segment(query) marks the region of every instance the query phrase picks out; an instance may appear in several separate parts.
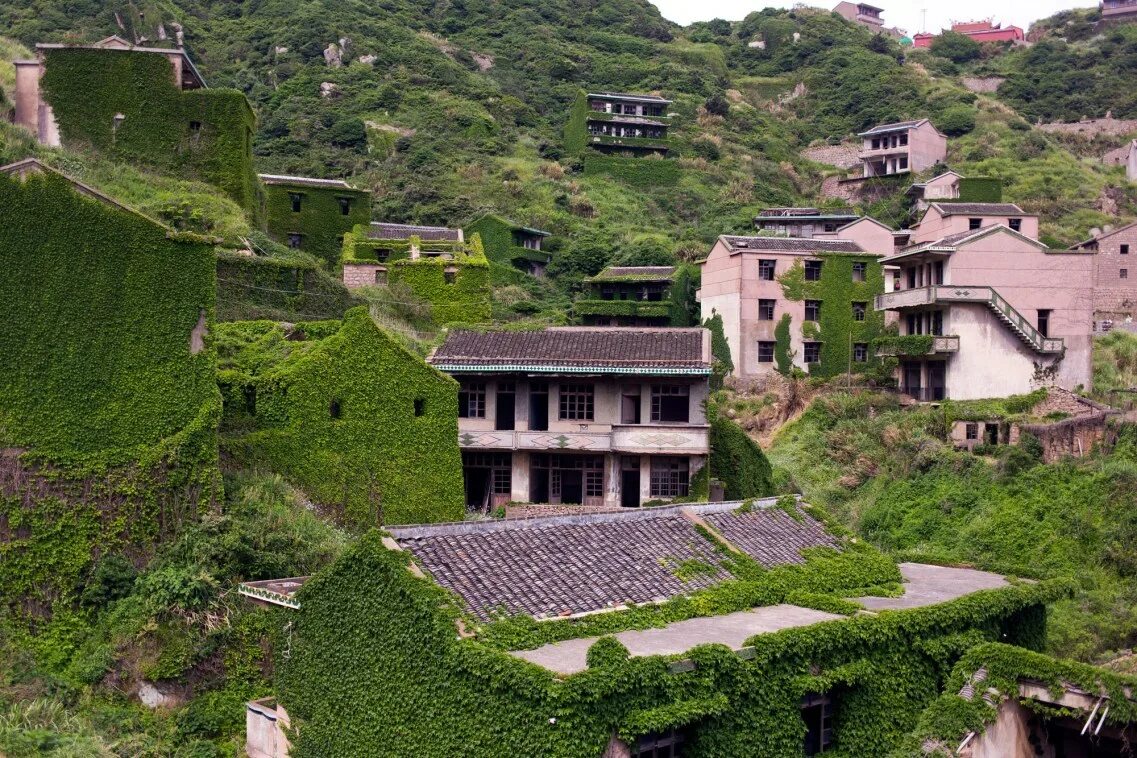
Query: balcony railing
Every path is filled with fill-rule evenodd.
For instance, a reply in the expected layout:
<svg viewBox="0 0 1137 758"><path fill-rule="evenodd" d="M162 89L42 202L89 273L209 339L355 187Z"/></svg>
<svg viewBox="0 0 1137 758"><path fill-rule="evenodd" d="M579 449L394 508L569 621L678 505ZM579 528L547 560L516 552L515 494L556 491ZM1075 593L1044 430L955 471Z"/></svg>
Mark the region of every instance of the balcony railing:
<svg viewBox="0 0 1137 758"><path fill-rule="evenodd" d="M956 335L930 335L926 337L922 335L909 335L896 338L882 338L874 344L876 356L884 357L951 354L959 352L960 338ZM920 349L915 349L918 345Z"/></svg>
<svg viewBox="0 0 1137 758"><path fill-rule="evenodd" d="M664 138L634 137L620 137L608 135L589 135L590 143L598 145L662 150L666 150L670 148L668 140Z"/></svg>
<svg viewBox="0 0 1137 758"><path fill-rule="evenodd" d="M664 453L704 455L709 453L709 427L705 425L679 424L612 425L609 431L588 432L479 430L463 429L460 422L459 433L460 448L468 450L572 451L642 453Z"/></svg>
<svg viewBox="0 0 1137 758"><path fill-rule="evenodd" d="M670 303L662 301L586 299L577 301L573 305L573 310L576 316L619 316L653 318L667 318L670 314Z"/></svg>
<svg viewBox="0 0 1137 758"><path fill-rule="evenodd" d="M895 154L907 154L910 150L910 145L899 145L894 147L887 147L862 149L859 155L861 159L879 157Z"/></svg>

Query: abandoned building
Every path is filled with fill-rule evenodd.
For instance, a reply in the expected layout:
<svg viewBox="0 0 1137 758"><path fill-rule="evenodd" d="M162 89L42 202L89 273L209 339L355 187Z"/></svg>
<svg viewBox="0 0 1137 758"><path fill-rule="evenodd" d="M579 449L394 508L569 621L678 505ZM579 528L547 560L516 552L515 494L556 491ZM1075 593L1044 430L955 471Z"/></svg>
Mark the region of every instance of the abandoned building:
<svg viewBox="0 0 1137 758"><path fill-rule="evenodd" d="M674 266L643 266L639 267L609 267L585 281L589 291L573 303L573 314L588 326L630 326L648 327L682 325L673 323L674 306L672 289L680 270Z"/></svg>
<svg viewBox="0 0 1137 758"><path fill-rule="evenodd" d="M709 430L704 409L712 363L709 331L701 328L677 329L560 327L535 331L489 332L451 331L427 362L455 377L461 385L458 401L459 441L463 454L467 507L484 511L511 502L635 507L652 500L669 500L689 496L692 481L709 456Z"/></svg>
<svg viewBox="0 0 1137 758"><path fill-rule="evenodd" d="M546 269L552 258L551 252L544 249L547 238L551 236L550 232L521 225L495 214L486 214L468 226L465 231L467 236L479 234L487 257L491 261L508 264L520 271L539 278L544 277Z"/></svg>
<svg viewBox="0 0 1137 758"><path fill-rule="evenodd" d="M1129 22L1137 20L1137 0L1101 0L1099 8L1103 22Z"/></svg>
<svg viewBox="0 0 1137 758"><path fill-rule="evenodd" d="M314 577L242 585L239 592L260 604L277 605L291 622L288 655L277 670L277 697L248 704L250 755L284 758L284 723L296 748L321 747L354 755L379 741L391 755L412 756L422 747L479 758L508 754L604 756L674 756L712 743L723 756L775 758L828 753L863 755L882 750L880 736L913 730L924 707L940 698L940 683L963 652L948 640L1029 641L1046 603L1061 594L1051 583L1009 583L999 574L910 563L897 566L871 547L829 531L812 507L792 499L705 503L591 514L399 527L365 537L334 565ZM899 597L862 597L856 582L904 582ZM359 683L359 697L342 698L323 683L345 679ZM776 577L796 590L764 590L763 576ZM823 565L841 566L821 585L812 572ZM832 599L822 611L812 590ZM938 639L957 652L939 656ZM896 709L896 691L905 692L905 708ZM325 717L335 697L335 724ZM894 666L897 655L918 665ZM615 684L635 680L634 692ZM855 607L871 612L851 619Z"/></svg>
<svg viewBox="0 0 1137 758"><path fill-rule="evenodd" d="M861 216L850 208L823 209L804 207L774 207L763 209L753 220L758 231L781 236L809 238L827 235L835 235L840 228L856 220Z"/></svg>
<svg viewBox="0 0 1137 758"><path fill-rule="evenodd" d="M588 93L586 114L587 144L593 148L602 152L624 155L666 155L669 150L668 133L670 115L668 111L671 101L655 95L619 93Z"/></svg>
<svg viewBox="0 0 1137 758"><path fill-rule="evenodd" d="M260 174L259 178L264 188L266 230L275 240L291 248L311 253L326 261L332 269L339 264L344 236L357 225L367 225L370 219L370 192L353 186L344 181L295 176Z"/></svg>
<svg viewBox="0 0 1137 758"><path fill-rule="evenodd" d="M947 137L936 129L928 119L916 120L880 125L858 135L864 142L859 156L862 164L862 176L866 178L890 176L924 171L945 159L947 154Z"/></svg>
<svg viewBox="0 0 1137 758"><path fill-rule="evenodd" d="M1137 265L1131 264L1137 255L1137 222L1114 229L1107 228L1096 232L1093 237L1070 248L1072 250L1092 253L1094 261L1093 283L1094 287L1093 306L1095 323L1099 326L1130 321L1137 317Z"/></svg>

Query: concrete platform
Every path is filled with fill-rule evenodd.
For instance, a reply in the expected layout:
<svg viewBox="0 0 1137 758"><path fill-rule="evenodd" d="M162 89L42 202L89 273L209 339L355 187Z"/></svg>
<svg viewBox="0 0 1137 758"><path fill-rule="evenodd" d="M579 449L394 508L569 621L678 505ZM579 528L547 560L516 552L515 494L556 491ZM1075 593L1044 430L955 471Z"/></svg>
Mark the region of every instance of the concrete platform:
<svg viewBox="0 0 1137 758"><path fill-rule="evenodd" d="M846 617L791 605L779 605L759 608L720 616L695 618L673 623L661 628L620 632L613 636L626 646L633 657L679 654L702 644L716 643L726 645L735 650L741 649L746 639L757 634L773 632L788 628L805 626ZM556 673L567 675L585 670L587 650L599 638L590 637L549 644L533 650L511 652L511 655L527 660Z"/></svg>
<svg viewBox="0 0 1137 758"><path fill-rule="evenodd" d="M777 605L712 617L701 617L673 623L661 628L620 632L614 635L629 651L633 657L680 654L702 644L716 643L726 645L734 650L742 649L746 640L755 635L845 618L839 615L791 605ZM946 602L977 591L1010 586L1004 577L989 572L912 563L899 564L904 581L905 594L897 598L864 597L855 599L871 611L911 609ZM510 652L513 656L529 661L558 674L571 675L587 669L587 650L599 637L589 637L545 645L533 650Z"/></svg>
<svg viewBox="0 0 1137 758"><path fill-rule="evenodd" d="M970 569L946 567L913 563L901 563L899 568L904 578L904 595L896 598L864 597L855 600L871 611L909 609L927 606L949 601L977 591L1010 586L1002 575Z"/></svg>

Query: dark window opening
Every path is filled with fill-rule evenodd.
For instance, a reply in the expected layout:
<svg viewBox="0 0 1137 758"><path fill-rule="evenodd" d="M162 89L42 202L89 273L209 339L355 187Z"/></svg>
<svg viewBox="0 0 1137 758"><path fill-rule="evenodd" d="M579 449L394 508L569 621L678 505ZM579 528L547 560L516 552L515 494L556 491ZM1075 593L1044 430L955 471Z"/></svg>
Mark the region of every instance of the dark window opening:
<svg viewBox="0 0 1137 758"><path fill-rule="evenodd" d="M534 431L547 431L549 414L548 387L544 382L534 382L530 384L529 401L529 430Z"/></svg>
<svg viewBox="0 0 1137 758"><path fill-rule="evenodd" d="M380 285L386 285L388 280L387 277L387 271L378 268L375 272L375 284Z"/></svg>
<svg viewBox="0 0 1137 758"><path fill-rule="evenodd" d="M677 758L683 755L683 746L690 740L685 728L681 728L660 732L654 732L639 737L631 753L632 758Z"/></svg>
<svg viewBox="0 0 1137 758"><path fill-rule="evenodd" d="M329 414L331 419L336 420L340 419L342 415L342 408L341 401L337 399L333 399L330 403L329 408Z"/></svg>
<svg viewBox="0 0 1137 758"><path fill-rule="evenodd" d="M1037 327L1040 334L1044 337L1049 337L1049 323L1051 312L1051 310L1047 309L1043 310L1041 308L1038 312Z"/></svg>
<svg viewBox="0 0 1137 758"><path fill-rule="evenodd" d="M297 213L301 212L302 199L302 195L298 193L289 193L292 212Z"/></svg>
<svg viewBox="0 0 1137 758"><path fill-rule="evenodd" d="M350 214L351 202L351 198L341 197L337 199L339 204L340 210L342 215L346 216Z"/></svg>
<svg viewBox="0 0 1137 758"><path fill-rule="evenodd" d="M862 322L866 320L867 308L867 302L853 302L852 307L853 317L855 321Z"/></svg>
<svg viewBox="0 0 1137 758"><path fill-rule="evenodd" d="M771 299L759 299L759 320L773 320L775 317L775 300Z"/></svg>
<svg viewBox="0 0 1137 758"><path fill-rule="evenodd" d="M425 412L425 398L417 398L413 400L414 416L417 417L422 417Z"/></svg>
<svg viewBox="0 0 1137 758"><path fill-rule="evenodd" d="M822 261L806 261L804 264L804 277L806 281L818 281L821 279Z"/></svg>
<svg viewBox="0 0 1137 758"><path fill-rule="evenodd" d="M689 419L689 409L690 405L689 392L689 386L683 385L653 385L651 392L651 418L653 422L687 423Z"/></svg>
<svg viewBox="0 0 1137 758"><path fill-rule="evenodd" d="M288 233L288 244L291 249L300 249L302 242L302 235L298 233Z"/></svg>
<svg viewBox="0 0 1137 758"><path fill-rule="evenodd" d="M824 753L832 747L833 741L832 716L832 704L829 696L821 694L808 694L803 697L801 704L801 716L806 726L806 733L804 747L804 753L807 757Z"/></svg>
<svg viewBox="0 0 1137 758"><path fill-rule="evenodd" d="M857 282L862 282L866 281L867 264L863 262L854 262L852 265L852 281Z"/></svg>
<svg viewBox="0 0 1137 758"><path fill-rule="evenodd" d="M385 263L389 258L392 252L389 248L377 248L375 251L376 259L381 263Z"/></svg>
<svg viewBox="0 0 1137 758"><path fill-rule="evenodd" d="M771 281L775 280L776 261L774 260L759 260L759 280Z"/></svg>
<svg viewBox="0 0 1137 758"><path fill-rule="evenodd" d="M822 343L818 342L805 342L803 348L804 360L806 364L816 364L820 362L820 352Z"/></svg>
<svg viewBox="0 0 1137 758"><path fill-rule="evenodd" d="M594 417L594 387L590 384L561 384L559 398L559 416L560 420L592 421Z"/></svg>
<svg viewBox="0 0 1137 758"><path fill-rule="evenodd" d="M969 218L969 230L977 230L981 228L982 224L982 218Z"/></svg>
<svg viewBox="0 0 1137 758"><path fill-rule="evenodd" d="M805 300L805 320L816 322L820 320L820 314L822 301L816 300Z"/></svg>
<svg viewBox="0 0 1137 758"><path fill-rule="evenodd" d="M967 440L978 440L978 423L967 423L965 427L965 436Z"/></svg>
<svg viewBox="0 0 1137 758"><path fill-rule="evenodd" d="M627 386L623 391L621 397L621 424L633 425L637 425L641 423L641 398L639 386Z"/></svg>
<svg viewBox="0 0 1137 758"><path fill-rule="evenodd" d="M938 310L931 313L931 334L937 336L943 336L943 311Z"/></svg>
<svg viewBox="0 0 1137 758"><path fill-rule="evenodd" d="M916 288L917 284L917 270L914 268L908 268L906 274L907 272L907 285L908 289Z"/></svg>
<svg viewBox="0 0 1137 758"><path fill-rule="evenodd" d="M1127 279L1128 277L1128 270L1124 268L1122 268L1119 272L1119 278L1122 279Z"/></svg>
<svg viewBox="0 0 1137 758"><path fill-rule="evenodd" d="M984 426L984 442L989 445L993 446L999 444L999 425L996 423L986 423Z"/></svg>
<svg viewBox="0 0 1137 758"><path fill-rule="evenodd" d="M189 121L189 128L192 133L199 133L202 127L202 123L199 121Z"/></svg>
<svg viewBox="0 0 1137 758"><path fill-rule="evenodd" d="M936 261L933 266L933 284L942 285L944 282L944 266L943 261Z"/></svg>
<svg viewBox="0 0 1137 758"><path fill-rule="evenodd" d="M1017 218L1009 219L1009 228L1013 231L1017 232L1021 232L1022 219Z"/></svg>
<svg viewBox="0 0 1137 758"><path fill-rule="evenodd" d="M511 382L498 382L496 396L495 421L495 430L513 430L515 426L515 384Z"/></svg>
<svg viewBox="0 0 1137 758"><path fill-rule="evenodd" d="M444 270L444 279L445 283L450 284L455 284L457 272L453 270Z"/></svg>
<svg viewBox="0 0 1137 758"><path fill-rule="evenodd" d="M459 404L459 418L485 418L486 412L486 384L477 382L461 383L458 396Z"/></svg>
<svg viewBox="0 0 1137 758"><path fill-rule="evenodd" d="M244 385L243 391L245 410L250 416L256 416L256 410L257 394L256 385Z"/></svg>
<svg viewBox="0 0 1137 758"><path fill-rule="evenodd" d="M868 361L868 343L855 343L853 349L853 361L857 363L863 363Z"/></svg>
<svg viewBox="0 0 1137 758"><path fill-rule="evenodd" d="M760 341L758 344L758 363L773 363L774 361L776 342L768 341Z"/></svg>
<svg viewBox="0 0 1137 758"><path fill-rule="evenodd" d="M1125 255L1129 254L1129 244L1120 244L1120 254Z"/></svg>

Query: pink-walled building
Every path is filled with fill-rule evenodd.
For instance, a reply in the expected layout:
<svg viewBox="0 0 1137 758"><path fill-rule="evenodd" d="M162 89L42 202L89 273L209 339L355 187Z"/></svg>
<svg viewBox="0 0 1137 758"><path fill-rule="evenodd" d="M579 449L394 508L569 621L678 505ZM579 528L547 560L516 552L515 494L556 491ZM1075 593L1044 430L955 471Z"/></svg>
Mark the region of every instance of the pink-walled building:
<svg viewBox="0 0 1137 758"><path fill-rule="evenodd" d="M1092 253L1094 258L1094 316L1097 323L1130 321L1137 317L1137 262L1137 222L1119 228L1108 230L1070 249Z"/></svg>
<svg viewBox="0 0 1137 758"><path fill-rule="evenodd" d="M137 46L118 36L111 36L90 45L73 45L53 43L40 43L36 45L37 57L33 59L15 61L16 76L14 104L14 123L30 130L36 136L38 143L50 146L61 146L60 135L51 106L44 100L40 84L46 69L44 50L71 48L93 49L110 51L151 53L167 57L171 62L175 84L180 90L205 88L205 82L183 48L157 48Z"/></svg>
<svg viewBox="0 0 1137 758"><path fill-rule="evenodd" d="M1128 21L1137 20L1137 0L1103 0L1100 4L1100 9L1103 21Z"/></svg>
<svg viewBox="0 0 1137 758"><path fill-rule="evenodd" d="M1026 44L1026 36L1024 30L1014 25L1004 27L1000 24L994 24L989 20L956 23L952 24L951 31L968 37L979 43L996 42L1010 42L1014 44ZM929 48L937 35L925 33L918 33L913 38L913 45L917 48Z"/></svg>
<svg viewBox="0 0 1137 758"><path fill-rule="evenodd" d="M923 171L946 159L947 151L947 137L938 131L927 118L896 123L880 125L858 135L864 140L860 157L864 178L886 176Z"/></svg>
<svg viewBox="0 0 1137 758"><path fill-rule="evenodd" d="M931 202L942 200L957 200L960 196L960 181L963 177L955 171L948 171L925 182L915 183L908 189L908 195L914 198L916 210L922 213L927 209Z"/></svg>
<svg viewBox="0 0 1137 758"><path fill-rule="evenodd" d="M897 313L901 335L928 335L933 337L925 354L913 355L898 349L900 389L918 400L977 399L1027 393L1042 386L1091 387L1092 376L1091 357L1094 256L1081 252L1051 250L1037 240L1037 218L1010 204L932 204L913 234L913 246L881 262L886 268L885 293L877 298L876 309Z"/></svg>
<svg viewBox="0 0 1137 758"><path fill-rule="evenodd" d="M865 26L874 31L883 31L884 22L882 16L883 9L864 3L857 3L842 1L832 11L851 22Z"/></svg>

